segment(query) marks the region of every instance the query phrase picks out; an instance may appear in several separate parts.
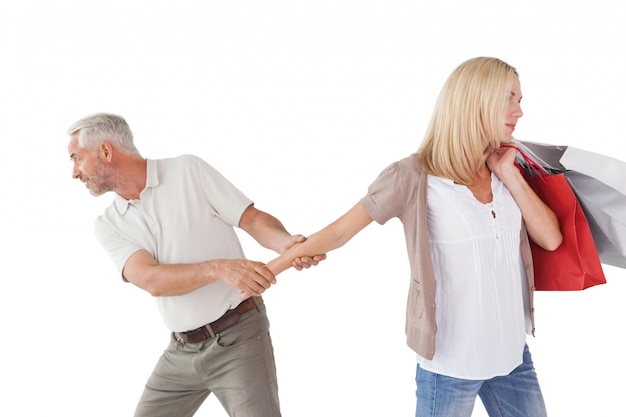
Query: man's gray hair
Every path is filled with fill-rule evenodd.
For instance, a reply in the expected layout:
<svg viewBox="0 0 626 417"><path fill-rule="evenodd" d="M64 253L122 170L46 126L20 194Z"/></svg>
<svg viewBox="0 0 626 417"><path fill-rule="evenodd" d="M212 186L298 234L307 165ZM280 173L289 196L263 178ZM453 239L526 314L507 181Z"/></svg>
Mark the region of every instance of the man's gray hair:
<svg viewBox="0 0 626 417"><path fill-rule="evenodd" d="M123 117L114 114L104 113L98 113L83 118L72 125L68 130L68 136L78 132L78 145L82 148L91 149L95 150L99 146L101 142L106 141L112 144L116 148L130 154L135 154L139 155L139 151L135 146L133 140L133 135L128 124Z"/></svg>

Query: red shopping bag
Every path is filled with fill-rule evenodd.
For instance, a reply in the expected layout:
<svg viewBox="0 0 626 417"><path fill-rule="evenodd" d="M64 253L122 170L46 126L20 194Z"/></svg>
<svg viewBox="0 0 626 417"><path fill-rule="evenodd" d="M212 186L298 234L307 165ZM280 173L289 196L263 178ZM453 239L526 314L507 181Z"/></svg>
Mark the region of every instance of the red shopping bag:
<svg viewBox="0 0 626 417"><path fill-rule="evenodd" d="M597 285L607 283L589 225L582 208L567 179L563 173L551 174L521 151L516 148L525 161L526 165L522 171L528 183L542 201L552 209L558 219L563 238L562 244L554 251L546 251L531 241L531 246L535 278L535 290L560 291L582 290Z"/></svg>

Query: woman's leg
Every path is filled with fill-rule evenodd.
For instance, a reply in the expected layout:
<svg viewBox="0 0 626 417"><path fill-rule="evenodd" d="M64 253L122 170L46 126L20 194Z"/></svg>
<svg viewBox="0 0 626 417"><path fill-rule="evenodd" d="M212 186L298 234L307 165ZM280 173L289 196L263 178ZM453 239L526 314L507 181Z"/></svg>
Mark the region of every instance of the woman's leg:
<svg viewBox="0 0 626 417"><path fill-rule="evenodd" d="M418 364L416 375L417 395L416 417L470 417L474 407L476 397L481 386L484 381L480 380L466 380L449 377L424 370Z"/></svg>
<svg viewBox="0 0 626 417"><path fill-rule="evenodd" d="M545 404L528 346L524 346L523 363L508 375L494 378L485 382L478 393L490 417L546 417L547 413Z"/></svg>

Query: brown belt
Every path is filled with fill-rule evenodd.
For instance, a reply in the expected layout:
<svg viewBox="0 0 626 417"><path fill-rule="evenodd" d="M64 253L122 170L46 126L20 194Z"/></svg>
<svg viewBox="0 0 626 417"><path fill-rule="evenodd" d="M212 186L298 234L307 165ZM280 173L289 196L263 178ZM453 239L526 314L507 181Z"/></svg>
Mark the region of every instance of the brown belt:
<svg viewBox="0 0 626 417"><path fill-rule="evenodd" d="M257 307L257 305L263 304L263 300L260 296L246 299L233 309L229 310L222 316L213 322L203 326L194 330L178 333L175 334L183 343L198 343L206 340L212 337L209 327L215 336L216 335L238 322L243 314Z"/></svg>

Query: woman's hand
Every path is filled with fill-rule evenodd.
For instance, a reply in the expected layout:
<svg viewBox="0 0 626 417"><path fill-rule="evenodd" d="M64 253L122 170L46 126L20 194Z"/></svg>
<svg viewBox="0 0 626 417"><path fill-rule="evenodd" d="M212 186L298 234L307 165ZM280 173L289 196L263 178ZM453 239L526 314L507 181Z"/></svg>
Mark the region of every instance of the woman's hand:
<svg viewBox="0 0 626 417"><path fill-rule="evenodd" d="M518 171L517 167L514 164L517 152L515 148L505 147L499 147L501 148L494 149L488 157L486 162L489 169L496 174L496 175L501 181L505 182L505 178L509 172Z"/></svg>
<svg viewBox="0 0 626 417"><path fill-rule="evenodd" d="M555 250L562 243L562 235L560 231L558 221L552 210L539 198L531 188L514 162L517 150L512 147L503 146L493 151L487 159L487 165L505 185L515 200L521 212L530 238L537 244L547 250Z"/></svg>

